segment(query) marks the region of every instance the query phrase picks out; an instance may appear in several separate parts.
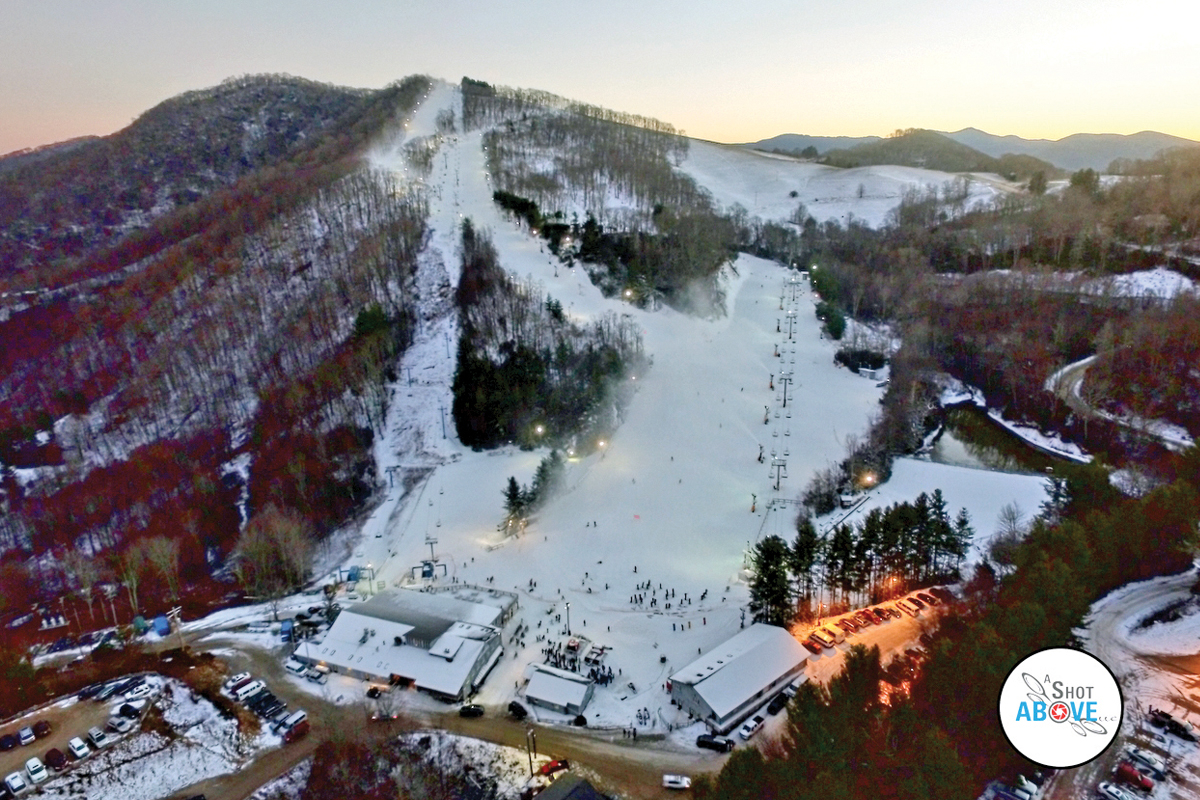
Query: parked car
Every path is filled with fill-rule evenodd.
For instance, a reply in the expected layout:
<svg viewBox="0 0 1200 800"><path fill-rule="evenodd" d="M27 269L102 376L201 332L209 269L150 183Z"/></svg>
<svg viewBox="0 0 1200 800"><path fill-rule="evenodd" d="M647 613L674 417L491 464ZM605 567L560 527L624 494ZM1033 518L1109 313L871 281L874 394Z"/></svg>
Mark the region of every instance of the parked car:
<svg viewBox="0 0 1200 800"><path fill-rule="evenodd" d="M85 758L91 754L91 750L83 740L79 737L72 737L68 743L68 751L75 760L80 760Z"/></svg>
<svg viewBox="0 0 1200 800"><path fill-rule="evenodd" d="M1107 800L1134 800L1132 796L1125 790L1109 782L1101 782L1098 787L1098 793Z"/></svg>
<svg viewBox="0 0 1200 800"><path fill-rule="evenodd" d="M373 685L368 687L366 691L366 696L371 699L378 699L381 695L383 691L381 687Z"/></svg>
<svg viewBox="0 0 1200 800"><path fill-rule="evenodd" d="M154 685L147 683L140 683L131 690L124 693L127 700L135 700L148 698L154 695L158 691Z"/></svg>
<svg viewBox="0 0 1200 800"><path fill-rule="evenodd" d="M920 592L915 596L925 603L931 606L937 606L940 602L938 599L928 592Z"/></svg>
<svg viewBox="0 0 1200 800"><path fill-rule="evenodd" d="M231 691L239 684L247 682L252 678L251 673L247 672L240 672L226 679L224 683L224 688Z"/></svg>
<svg viewBox="0 0 1200 800"><path fill-rule="evenodd" d="M914 606L916 609L920 610L924 608L925 604L918 596L914 595L905 598L905 602L907 602Z"/></svg>
<svg viewBox="0 0 1200 800"><path fill-rule="evenodd" d="M8 751L18 747L18 741L16 736L12 734L6 734L0 737L0 751Z"/></svg>
<svg viewBox="0 0 1200 800"><path fill-rule="evenodd" d="M50 722L45 720L39 720L31 727L36 738L44 738L52 733L52 726Z"/></svg>
<svg viewBox="0 0 1200 800"><path fill-rule="evenodd" d="M1151 708L1149 723L1155 727L1164 728L1169 733L1190 742L1197 742L1197 736L1192 724L1175 719L1170 713L1161 709Z"/></svg>
<svg viewBox="0 0 1200 800"><path fill-rule="evenodd" d="M944 603L949 603L955 599L955 595L947 589L943 587L933 587L928 590L931 593Z"/></svg>
<svg viewBox="0 0 1200 800"><path fill-rule="evenodd" d="M45 755L45 764L55 771L62 771L67 766L67 757L62 751L56 748L52 748Z"/></svg>
<svg viewBox="0 0 1200 800"><path fill-rule="evenodd" d="M911 617L916 617L919 612L917 608L904 600L900 600L896 602L896 607Z"/></svg>
<svg viewBox="0 0 1200 800"><path fill-rule="evenodd" d="M459 716L462 717L471 718L482 717L484 714L484 709L482 706L475 704L467 704L459 708Z"/></svg>
<svg viewBox="0 0 1200 800"><path fill-rule="evenodd" d="M720 752L729 752L734 748L735 742L730 738L723 736L708 734L703 734L697 737L696 744L699 747L714 750Z"/></svg>
<svg viewBox="0 0 1200 800"><path fill-rule="evenodd" d="M568 759L556 759L541 765L538 771L540 775L550 775L557 772L570 769L570 764Z"/></svg>
<svg viewBox="0 0 1200 800"><path fill-rule="evenodd" d="M1152 791L1156 783L1141 772L1130 761L1123 761L1117 767L1114 773L1115 780L1142 791L1147 792Z"/></svg>
<svg viewBox="0 0 1200 800"><path fill-rule="evenodd" d="M304 674L307 670L307 666L304 664L294 659L289 659L284 666L285 670L290 673L299 676Z"/></svg>
<svg viewBox="0 0 1200 800"><path fill-rule="evenodd" d="M13 772L6 777L4 782L7 789L11 794L15 796L28 790L29 785L23 776L18 772Z"/></svg>
<svg viewBox="0 0 1200 800"><path fill-rule="evenodd" d="M116 710L116 715L128 719L136 719L140 716L140 712L139 708L129 703L124 703Z"/></svg>
<svg viewBox="0 0 1200 800"><path fill-rule="evenodd" d="M136 724L133 720L124 717L118 716L109 719L106 724L106 728L110 731L117 734L125 734L134 728Z"/></svg>
<svg viewBox="0 0 1200 800"><path fill-rule="evenodd" d="M738 736L744 740L748 740L760 730L765 720L761 715L756 715L745 722L739 729Z"/></svg>
<svg viewBox="0 0 1200 800"><path fill-rule="evenodd" d="M823 652L823 646L819 643L810 638L802 641L802 645L812 654L819 654Z"/></svg>
<svg viewBox="0 0 1200 800"><path fill-rule="evenodd" d="M690 789L691 785L691 779L687 776L675 774L664 774L662 780L662 784L664 788L680 790Z"/></svg>
<svg viewBox="0 0 1200 800"><path fill-rule="evenodd" d="M102 702L106 701L116 693L118 688L124 681L109 682L97 692L93 697L95 702Z"/></svg>
<svg viewBox="0 0 1200 800"><path fill-rule="evenodd" d="M859 627L851 618L845 618L836 622L836 625L848 634L856 633L859 629Z"/></svg>
<svg viewBox="0 0 1200 800"><path fill-rule="evenodd" d="M316 668L310 668L305 673L305 678L313 683L324 684L328 682L328 672Z"/></svg>
<svg viewBox="0 0 1200 800"><path fill-rule="evenodd" d="M88 732L88 739L96 749L101 749L113 743L113 739L106 734L100 727L91 727Z"/></svg>
<svg viewBox="0 0 1200 800"><path fill-rule="evenodd" d="M783 694L779 694L771 700L767 707L767 710L770 715L775 715L785 708L789 698Z"/></svg>
<svg viewBox="0 0 1200 800"><path fill-rule="evenodd" d="M309 732L310 724L306 718L287 728L283 735L283 739L285 743L290 743L295 741L304 736Z"/></svg>
<svg viewBox="0 0 1200 800"><path fill-rule="evenodd" d="M864 610L856 613L854 616L855 621L862 627L871 626L876 624L876 621L870 613Z"/></svg>
<svg viewBox="0 0 1200 800"><path fill-rule="evenodd" d="M1158 756L1146 750L1132 746L1128 751L1129 758L1135 763L1149 768L1153 773L1156 779L1160 780L1166 776L1166 766L1164 761Z"/></svg>
<svg viewBox="0 0 1200 800"><path fill-rule="evenodd" d="M816 642L826 648L833 648L836 643L834 637L823 629L820 628L813 631L810 636L811 640Z"/></svg>
<svg viewBox="0 0 1200 800"><path fill-rule="evenodd" d="M26 760L25 770L32 784L38 784L44 782L48 779L49 774L43 762L37 756Z"/></svg>
<svg viewBox="0 0 1200 800"><path fill-rule="evenodd" d="M871 608L866 610L875 620L877 624L881 624L889 620L890 616L883 610L879 608Z"/></svg>
<svg viewBox="0 0 1200 800"><path fill-rule="evenodd" d="M518 720L524 720L528 715L528 710L521 704L514 700L508 704L508 711L512 716Z"/></svg>
<svg viewBox="0 0 1200 800"><path fill-rule="evenodd" d="M796 695L804 680L800 678L785 686L781 693L789 699L790 699Z"/></svg>
<svg viewBox="0 0 1200 800"><path fill-rule="evenodd" d="M841 629L835 625L827 625L819 629L832 639L836 643L841 643L845 641L846 637L846 633Z"/></svg>
<svg viewBox="0 0 1200 800"><path fill-rule="evenodd" d="M31 726L27 726L20 729L17 734L19 743L22 747L31 744L35 741L36 737Z"/></svg>

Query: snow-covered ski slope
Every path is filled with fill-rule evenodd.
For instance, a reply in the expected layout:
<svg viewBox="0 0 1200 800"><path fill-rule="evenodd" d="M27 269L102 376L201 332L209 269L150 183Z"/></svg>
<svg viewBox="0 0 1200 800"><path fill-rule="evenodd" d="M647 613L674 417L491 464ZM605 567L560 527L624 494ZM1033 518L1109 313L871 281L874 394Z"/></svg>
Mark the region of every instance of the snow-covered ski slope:
<svg viewBox="0 0 1200 800"><path fill-rule="evenodd" d="M891 165L840 169L782 156L699 140L691 140L688 155L680 168L710 192L719 205L727 209L739 203L749 214L767 220L789 220L800 202L819 223L833 219L845 225L850 216L875 227L883 224L889 212L898 205L905 191L911 188L940 188L956 179L956 175L938 171ZM971 182L966 203L968 207L987 202L999 195L1005 184L996 176L970 176Z"/></svg>
<svg viewBox="0 0 1200 800"><path fill-rule="evenodd" d="M767 511L767 500L796 498L814 471L842 458L845 436L864 431L882 392L875 384L833 364L834 344L821 338L809 291L799 284L780 309L787 271L772 262L741 255L725 277L728 316L708 321L665 309L651 313L601 295L582 271L564 268L493 204L479 133L446 135L424 184L430 204L431 233L418 278L420 330L400 363L387 428L376 449L381 479L389 467L422 468L406 493L398 480L367 520L347 562L371 566L389 587L411 581L412 569L433 550L447 569L446 582L486 585L520 594L518 618L531 629L515 641L505 632L505 656L484 687L482 702L502 704L516 696L527 664L541 661L540 648L564 640L567 601L572 631L614 648L607 663L622 679L598 690L588 713L591 724L630 725L639 707L662 713L654 724L679 724L660 685L672 671L737 632L748 595L741 574L745 549L765 534L793 537L794 504ZM651 367L630 379L638 386L621 425L595 454L568 463L564 491L548 503L522 536L506 540L497 529L503 514L501 493L510 475L527 484L546 450L473 452L456 439L450 408L458 328L448 294L457 277L459 224L466 218L492 233L502 265L516 276L536 280L578 321L610 312L630 315L642 328ZM952 491L951 484L989 485L993 473L930 465L928 492L942 483L951 507L979 495L1035 509L1043 492L1037 478L1005 484L993 491ZM430 135L439 109L459 109L455 88L439 84L410 121L407 136ZM405 172L402 142L378 148L374 166ZM654 608L629 602L645 580L660 601ZM787 465L778 491L770 465L772 449ZM778 378L784 368L795 373L784 409ZM786 310L796 310L793 339L787 340ZM676 590L671 609L665 608L667 588ZM977 520L989 529L995 519Z"/></svg>

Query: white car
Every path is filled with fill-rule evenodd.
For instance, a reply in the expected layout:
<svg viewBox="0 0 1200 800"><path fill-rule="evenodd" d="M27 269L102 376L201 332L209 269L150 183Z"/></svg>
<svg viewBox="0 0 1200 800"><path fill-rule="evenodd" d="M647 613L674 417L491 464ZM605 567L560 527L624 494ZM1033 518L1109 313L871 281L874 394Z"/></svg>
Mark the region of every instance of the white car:
<svg viewBox="0 0 1200 800"><path fill-rule="evenodd" d="M1107 800L1135 800L1130 793L1110 782L1101 782L1098 787L1098 791L1101 796Z"/></svg>
<svg viewBox="0 0 1200 800"><path fill-rule="evenodd" d="M106 726L109 730L118 734L123 734L128 732L135 727L135 721L127 718L118 716L109 719Z"/></svg>
<svg viewBox="0 0 1200 800"><path fill-rule="evenodd" d="M157 687L148 683L143 683L133 689L124 695L127 701L133 701L148 698L157 693Z"/></svg>
<svg viewBox="0 0 1200 800"><path fill-rule="evenodd" d="M764 717L757 715L746 721L741 727L738 732L738 736L744 740L750 739L764 725Z"/></svg>
<svg viewBox="0 0 1200 800"><path fill-rule="evenodd" d="M289 659L284 666L285 670L290 673L299 676L304 674L307 669L306 665L294 659Z"/></svg>
<svg viewBox="0 0 1200 800"><path fill-rule="evenodd" d="M30 780L34 785L46 781L48 777L48 773L42 761L38 757L34 757L27 760L25 767Z"/></svg>
<svg viewBox="0 0 1200 800"><path fill-rule="evenodd" d="M1160 779L1166 775L1166 766L1164 761L1158 756L1146 750L1135 747L1130 747L1128 751L1129 756L1132 760L1145 766L1155 771Z"/></svg>
<svg viewBox="0 0 1200 800"><path fill-rule="evenodd" d="M662 787L670 789L689 789L691 786L691 780L688 776L673 774L664 774L662 780Z"/></svg>
<svg viewBox="0 0 1200 800"><path fill-rule="evenodd" d="M83 740L77 736L68 741L68 751L73 758L81 760L85 758L91 754L91 750Z"/></svg>
<svg viewBox="0 0 1200 800"><path fill-rule="evenodd" d="M9 792L14 796L24 792L29 788L29 785L19 772L13 772L6 777L4 783Z"/></svg>
<svg viewBox="0 0 1200 800"><path fill-rule="evenodd" d="M224 688L228 690L235 685L252 677L250 672L242 672L229 677L224 683Z"/></svg>
<svg viewBox="0 0 1200 800"><path fill-rule="evenodd" d="M88 732L88 737L94 747L100 749L112 744L113 739L106 734L100 727L91 727Z"/></svg>

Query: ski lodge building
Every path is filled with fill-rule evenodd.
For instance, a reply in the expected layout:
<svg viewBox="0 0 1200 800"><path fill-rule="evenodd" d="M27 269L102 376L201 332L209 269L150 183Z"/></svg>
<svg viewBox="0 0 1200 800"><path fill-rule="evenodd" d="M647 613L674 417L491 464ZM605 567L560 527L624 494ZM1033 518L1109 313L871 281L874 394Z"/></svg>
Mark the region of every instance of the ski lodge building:
<svg viewBox="0 0 1200 800"><path fill-rule="evenodd" d="M525 691L526 700L531 704L541 706L564 714L581 715L593 696L594 684L588 677L565 670L542 664L533 664L530 669L531 673Z"/></svg>
<svg viewBox="0 0 1200 800"><path fill-rule="evenodd" d="M516 595L491 589L456 587L454 593L437 593L402 589L378 594L366 602L352 604L343 609L323 638L303 641L293 654L296 659L364 680L414 686L449 702L461 700L479 686L502 654L501 629L517 608Z"/></svg>
<svg viewBox="0 0 1200 800"><path fill-rule="evenodd" d="M673 674L668 681L668 692L683 710L703 722L715 733L725 734L804 672L808 661L808 652L786 629L756 622Z"/></svg>

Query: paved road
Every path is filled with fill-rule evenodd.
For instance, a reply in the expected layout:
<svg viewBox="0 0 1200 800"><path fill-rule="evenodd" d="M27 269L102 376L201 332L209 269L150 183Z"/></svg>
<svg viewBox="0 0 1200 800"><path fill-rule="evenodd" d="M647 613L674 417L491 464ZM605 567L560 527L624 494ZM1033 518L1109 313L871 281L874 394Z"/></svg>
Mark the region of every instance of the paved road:
<svg viewBox="0 0 1200 800"><path fill-rule="evenodd" d="M1175 707L1195 720L1200 713L1200 655L1183 657L1159 655L1132 647L1119 631L1129 623L1131 615L1143 609L1157 609L1185 595L1196 579L1195 573L1191 571L1162 580L1149 581L1135 588L1116 602L1106 603L1090 618L1087 650L1105 662L1114 672L1121 686L1125 703L1125 723L1111 746L1096 760L1082 767L1061 772L1044 800L1074 800L1092 796L1099 781L1108 780L1128 744L1156 752L1174 766L1174 774L1164 791L1156 788L1155 797L1173 800L1194 800L1200 796L1200 773L1195 745L1181 747L1179 742L1166 743L1145 721L1147 706Z"/></svg>
<svg viewBox="0 0 1200 800"><path fill-rule="evenodd" d="M313 721L312 733L299 742L269 751L237 773L208 780L183 790L177 794L203 793L211 800L244 800L265 783L291 769L307 757L333 732L352 730L362 736L389 736L420 728L445 730L524 750L527 728L535 729L540 754L569 759L583 767L583 775L605 789L629 798L663 798L673 796L660 786L663 772L678 772L691 775L719 770L726 757L707 751L677 751L662 743L633 743L608 733L575 729L571 730L519 723L495 709L488 709L488 715L479 719L462 719L455 713L409 716L391 723L365 724L360 707L335 706L313 695L297 690L285 677L277 656L249 647L228 659L234 671L247 670L265 678L274 692L293 707L305 707ZM237 641L216 639L204 642L208 648L238 647Z"/></svg>

